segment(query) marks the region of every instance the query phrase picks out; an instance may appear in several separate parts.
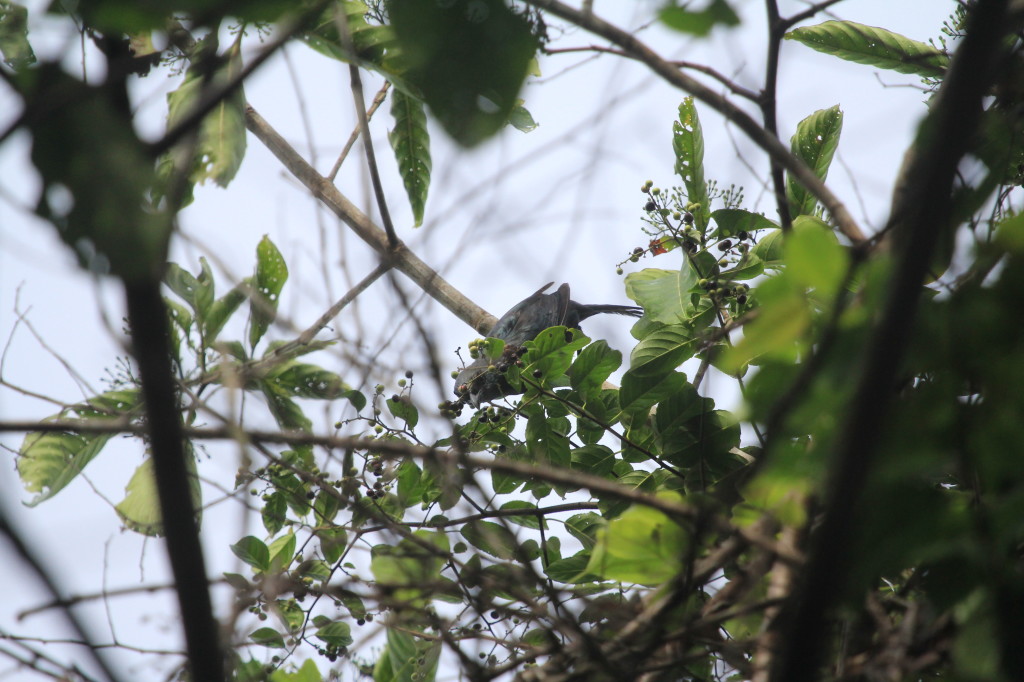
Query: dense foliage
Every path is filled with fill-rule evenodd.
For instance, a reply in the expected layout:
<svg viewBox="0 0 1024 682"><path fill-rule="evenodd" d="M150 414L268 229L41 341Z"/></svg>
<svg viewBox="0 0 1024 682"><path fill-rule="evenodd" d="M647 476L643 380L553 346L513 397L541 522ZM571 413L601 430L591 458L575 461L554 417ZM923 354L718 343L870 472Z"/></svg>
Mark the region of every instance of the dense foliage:
<svg viewBox="0 0 1024 682"><path fill-rule="evenodd" d="M0 0L1 76L25 106L14 126L32 132L32 160L47 186L37 207L87 267L125 280L136 361L112 389L40 420L17 453L17 469L34 506L61 492L120 433L136 434L151 455L135 472L117 512L131 531L168 538L190 647L182 664L196 680L220 677L219 655L231 680L317 680L358 670L378 680L487 679L590 680L1024 679L1023 470L1016 450L1024 405L1019 312L1024 306L1024 219L1016 214L1021 176L1022 12L996 0L959 5L938 47L849 21L794 27L815 12L772 26L774 53L783 37L846 60L921 76L929 90L929 111L904 170L886 230L867 239L823 185L843 130L841 105L807 114L785 148L767 117L756 140L770 156L778 206L774 218L753 211L705 157L701 113L736 114L731 104L686 77L673 129L657 132L676 157L675 169L651 169L638 222L645 243L621 262L655 261L624 277L626 294L645 310L628 361L605 343L563 326L545 330L503 371L520 394L475 411L443 404L451 427L441 434L422 423L417 384L448 378L407 374L393 389L358 390L315 360L327 344L313 339L346 302L289 342L266 341L290 270L271 239L259 243L252 277L226 287L207 265L165 263L176 214L205 179L227 186L243 161L247 126L301 181L399 270L468 321L477 319L473 305L422 270L389 223L378 229L304 163L245 103L240 50L217 45L218 28L230 22L277 30L265 54L289 39L388 80L394 126L389 136L417 222L424 216L431 169L426 112L462 145L476 145L509 123L528 132L533 122L518 94L553 20L578 23L660 72L664 62L591 14L551 2L331 2L175 3L154 6L111 0L79 3L73 18L108 57L106 79L89 83L34 58L20 5ZM197 451L208 439L235 439L249 462L227 486L258 509L264 532L240 538L229 548L251 570L222 576L237 592L237 612L219 615L231 637L203 637L211 611L185 587L203 560L192 544L201 497ZM154 144L135 135L124 83L161 57L182 62L181 84L169 97L167 133ZM729 3L717 0L698 12L668 2L660 20L695 36L739 21ZM745 400L742 414L721 410L700 388L710 365L735 378ZM247 410L265 409L275 423L210 422L229 394L245 394ZM376 655L349 650L355 628L373 621L385 626ZM318 424L307 401L332 401L336 424ZM492 340L474 347L498 360L503 344ZM157 31L171 43L160 53L149 39ZM679 367L695 357L701 364L691 377Z"/></svg>

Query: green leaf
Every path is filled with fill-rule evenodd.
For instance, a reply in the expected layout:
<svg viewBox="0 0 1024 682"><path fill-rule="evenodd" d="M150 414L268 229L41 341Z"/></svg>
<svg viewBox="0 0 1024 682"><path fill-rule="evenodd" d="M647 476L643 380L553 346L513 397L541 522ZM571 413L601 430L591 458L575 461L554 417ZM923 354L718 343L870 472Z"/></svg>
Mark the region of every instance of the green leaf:
<svg viewBox="0 0 1024 682"><path fill-rule="evenodd" d="M717 229L714 234L714 238L723 238L736 236L739 232L744 231L751 234L759 230L778 228L779 226L761 214L734 208L724 208L713 211L710 217L717 224Z"/></svg>
<svg viewBox="0 0 1024 682"><path fill-rule="evenodd" d="M279 491L274 491L264 502L261 512L262 522L269 535L274 535L283 528L287 512L287 499L286 495Z"/></svg>
<svg viewBox="0 0 1024 682"><path fill-rule="evenodd" d="M256 644L270 648L284 648L285 644L282 635L272 628L267 627L263 627L252 632L248 637Z"/></svg>
<svg viewBox="0 0 1024 682"><path fill-rule="evenodd" d="M688 533L662 512L636 503L598 532L598 540L586 568L587 572L612 580L649 585L657 585L672 579L682 568L685 549L688 543Z"/></svg>
<svg viewBox="0 0 1024 682"><path fill-rule="evenodd" d="M265 571L269 568L270 560L270 552L268 548L262 541L255 537L251 536L246 536L237 543L230 546L231 551L242 561L260 571Z"/></svg>
<svg viewBox="0 0 1024 682"><path fill-rule="evenodd" d="M3 56L4 63L16 71L36 62L36 58L28 40L27 9L20 4L6 0L0 0L0 52Z"/></svg>
<svg viewBox="0 0 1024 682"><path fill-rule="evenodd" d="M393 628L387 628L387 644L381 654L373 671L373 682L433 682L436 676L442 642L439 638L420 639L404 631Z"/></svg>
<svg viewBox="0 0 1024 682"><path fill-rule="evenodd" d="M589 444L573 450L571 454L571 468L589 473L593 475L607 477L611 475L615 459L614 453L608 447L598 444Z"/></svg>
<svg viewBox="0 0 1024 682"><path fill-rule="evenodd" d="M683 180L688 201L696 206L689 209L693 216L695 227L702 232L706 229L710 215L710 205L704 173L703 163L704 159L704 143L702 130L693 98L687 96L679 106L679 119L673 123L673 150L676 156L675 171Z"/></svg>
<svg viewBox="0 0 1024 682"><path fill-rule="evenodd" d="M791 149L794 154L808 165L819 179L825 180L842 132L843 114L837 105L830 108L817 111L800 122L795 133L791 139ZM811 194L792 176L787 176L787 195L792 216L813 215L818 200Z"/></svg>
<svg viewBox="0 0 1024 682"><path fill-rule="evenodd" d="M604 519L598 514L590 512L580 514L576 514L565 521L565 528L572 536L578 540L585 549L589 549L593 547L596 541L597 530L603 525Z"/></svg>
<svg viewBox="0 0 1024 682"><path fill-rule="evenodd" d="M318 670L315 663L312 659L306 659L296 671L290 672L282 668L276 668L270 673L269 682L323 682L324 679ZM265 675L262 666L260 671Z"/></svg>
<svg viewBox="0 0 1024 682"><path fill-rule="evenodd" d="M257 247L257 262L254 279L255 295L250 305L250 320L249 339L250 349L254 349L275 317L281 291L288 277L288 268L281 253L268 237L264 236Z"/></svg>
<svg viewBox="0 0 1024 682"><path fill-rule="evenodd" d="M297 541L293 531L275 539L268 548L270 558L268 571L276 573L286 570L294 559Z"/></svg>
<svg viewBox="0 0 1024 682"><path fill-rule="evenodd" d="M692 356L695 343L692 334L681 324L663 326L647 336L635 346L631 354L629 372L639 375L652 377L675 369Z"/></svg>
<svg viewBox="0 0 1024 682"><path fill-rule="evenodd" d="M513 559L516 555L516 550L518 543L514 535L505 527L496 523L487 521L475 521L464 525L460 533L471 545L491 555L501 559Z"/></svg>
<svg viewBox="0 0 1024 682"><path fill-rule="evenodd" d="M276 421L281 428L302 430L307 432L311 431L312 423L297 404L290 399L290 392L286 389L271 381L259 381L259 387L265 398L268 406Z"/></svg>
<svg viewBox="0 0 1024 682"><path fill-rule="evenodd" d="M788 361L795 359L800 343L811 328L811 315L809 305L804 291L794 286L791 280L780 276L763 284L757 290L761 302L760 315L744 328L744 337L735 345L727 348L724 352L719 366L725 373L738 373L747 363L762 359L775 358Z"/></svg>
<svg viewBox="0 0 1024 682"><path fill-rule="evenodd" d="M535 529L540 529L542 523L543 517L533 514L518 516L509 516L503 517L508 521L524 527ZM537 505L533 503L522 500L511 500L501 505L500 509L504 511L516 509L537 510Z"/></svg>
<svg viewBox="0 0 1024 682"><path fill-rule="evenodd" d="M668 270L649 268L626 275L626 295L644 308L644 318L650 320L667 324L677 324L691 317L694 307L691 294L695 289L699 280L689 260L685 258L680 270Z"/></svg>
<svg viewBox="0 0 1024 682"><path fill-rule="evenodd" d="M338 621L330 623L320 628L316 631L316 638L331 646L340 647L346 647L353 643L353 639L351 635L351 629L348 623Z"/></svg>
<svg viewBox="0 0 1024 682"><path fill-rule="evenodd" d="M711 0L704 9L697 11L692 11L685 7L678 7L673 3L662 8L659 13L660 20L669 27L681 32L702 37L708 35L717 24L729 27L739 25L740 21L735 12L725 0Z"/></svg>
<svg viewBox="0 0 1024 682"><path fill-rule="evenodd" d="M418 410L407 397L399 396L399 401L392 398L387 399L386 403L391 414L397 419L403 420L409 429L414 429L418 422Z"/></svg>
<svg viewBox="0 0 1024 682"><path fill-rule="evenodd" d="M553 580L564 583L580 583L591 582L600 579L586 570L589 562L590 554L586 552L552 562L545 567L544 571L547 576Z"/></svg>
<svg viewBox="0 0 1024 682"><path fill-rule="evenodd" d="M604 340L598 340L585 347L576 358L568 372L572 388L584 393L599 389L612 373L621 365L622 357L620 352L610 348Z"/></svg>
<svg viewBox="0 0 1024 682"><path fill-rule="evenodd" d="M771 231L760 239L756 245L750 251L750 253L760 258L763 263L765 268L780 268L783 262L783 233L781 229Z"/></svg>
<svg viewBox="0 0 1024 682"><path fill-rule="evenodd" d="M785 240L784 247L787 275L800 285L815 290L824 301L831 301L838 292L846 276L849 266L849 255L839 243L835 233L822 221L802 215L795 221L792 233Z"/></svg>
<svg viewBox="0 0 1024 682"><path fill-rule="evenodd" d="M509 117L508 123L520 131L526 133L531 132L540 125L535 121L531 114L522 104L523 100L518 100Z"/></svg>
<svg viewBox="0 0 1024 682"><path fill-rule="evenodd" d="M126 497L114 507L126 528L144 535L156 537L163 535L164 530L152 458L148 456L135 471L125 489ZM202 504L202 496L196 466L196 461L191 452L191 447L187 447L187 453L185 462L189 475L189 481L193 508L197 514L201 514Z"/></svg>
<svg viewBox="0 0 1024 682"><path fill-rule="evenodd" d="M273 370L268 376L275 383L286 391L293 397L315 399L332 400L352 390L349 386L344 383L338 375L313 364L300 363L292 361L281 365Z"/></svg>
<svg viewBox="0 0 1024 682"><path fill-rule="evenodd" d="M79 434L69 431L57 432L33 432L26 434L18 453L16 465L21 479L27 491L39 494L26 504L31 507L51 498L66 486L98 455L110 438L111 434ZM105 392L64 410L49 419L68 420L72 414L82 419L110 419L130 415L139 408L140 395L137 388Z"/></svg>
<svg viewBox="0 0 1024 682"><path fill-rule="evenodd" d="M303 625L306 619L306 613L295 599L277 599L276 604L278 613L283 619L287 625L288 629L293 633L297 632Z"/></svg>
<svg viewBox="0 0 1024 682"><path fill-rule="evenodd" d="M342 2L327 4L321 16L309 31L299 34L303 41L313 49L331 58L348 63L353 63L381 74L404 92L419 97L421 93L403 78L409 64L391 26L371 24L367 21L367 7L364 3L353 0L343 0ZM354 54L345 48L338 33L339 10L347 24Z"/></svg>
<svg viewBox="0 0 1024 682"><path fill-rule="evenodd" d="M471 147L490 137L504 126L517 102L519 92L538 47L538 41L525 17L512 11L502 0L476 0L471 3L462 2L440 3L415 0L389 0L386 5L393 28L409 66L406 78L421 91L432 112L452 138L461 145Z"/></svg>
<svg viewBox="0 0 1024 682"><path fill-rule="evenodd" d="M19 451L17 466L20 477L27 491L39 493L27 505L34 506L50 498L71 482L102 449L110 438L111 434L90 434L86 436L67 432L34 432L26 435Z"/></svg>
<svg viewBox="0 0 1024 682"><path fill-rule="evenodd" d="M252 287L252 278L246 278L222 297L212 302L209 310L202 321L205 341L209 345L214 343L227 321L246 299L247 293Z"/></svg>
<svg viewBox="0 0 1024 682"><path fill-rule="evenodd" d="M347 546L347 533L345 529L340 527L331 527L316 530L316 534L319 539L320 548L325 560L330 564L336 563L344 553Z"/></svg>
<svg viewBox="0 0 1024 682"><path fill-rule="evenodd" d="M391 590L395 599L422 607L426 605L438 586L440 573L449 551L448 536L442 531L418 530L413 533L416 539L408 538L402 540L396 545L378 545L372 548L370 567L376 581Z"/></svg>
<svg viewBox="0 0 1024 682"><path fill-rule="evenodd" d="M387 134L392 147L413 213L415 226L422 225L425 206L429 188L431 171L430 141L426 121L426 115L421 102L400 91L392 91L391 113L395 120L395 128Z"/></svg>
<svg viewBox="0 0 1024 682"><path fill-rule="evenodd" d="M222 98L200 122L197 139L182 142L164 154L157 162L157 182L152 193L152 200L157 205L179 182L183 173L187 184L184 194L184 204L191 203L193 186L211 180L221 187L226 187L234 177L241 165L246 148L245 108L246 104L243 88L239 85L226 97ZM167 128L171 129L187 121L210 93L217 92L235 80L243 68L239 42L235 42L210 76L209 64L198 63L189 68L184 81L177 89L167 95L168 107ZM190 151L194 152L190 159L186 156Z"/></svg>
<svg viewBox="0 0 1024 682"><path fill-rule="evenodd" d="M847 21L827 21L819 25L794 29L785 35L786 39L795 40L818 51L837 56L846 60L908 74L914 74L941 79L949 65L949 56L927 44L913 40L887 30Z"/></svg>
<svg viewBox="0 0 1024 682"><path fill-rule="evenodd" d="M198 278L174 263L169 263L165 277L165 282L171 290L189 305L200 320L204 319L212 302L214 291L212 276L205 258L201 258L201 273Z"/></svg>
<svg viewBox="0 0 1024 682"><path fill-rule="evenodd" d="M682 373L672 371L654 376L648 376L627 372L623 377L620 393L620 404L622 412L632 418L641 418L652 406L681 389L686 383L686 377Z"/></svg>

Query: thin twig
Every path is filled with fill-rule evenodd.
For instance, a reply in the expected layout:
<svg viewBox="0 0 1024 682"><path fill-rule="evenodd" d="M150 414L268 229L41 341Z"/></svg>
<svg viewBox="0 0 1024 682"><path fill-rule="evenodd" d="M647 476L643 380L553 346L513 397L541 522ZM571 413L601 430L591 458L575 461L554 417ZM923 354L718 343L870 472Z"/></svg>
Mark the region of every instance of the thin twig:
<svg viewBox="0 0 1024 682"><path fill-rule="evenodd" d="M344 161L360 135L361 123L357 123L349 137L333 167L326 177L330 180L334 181ZM373 117L374 113L385 100L387 92L390 87L390 81L385 81L375 96L371 105L366 111L366 115L368 120Z"/></svg>

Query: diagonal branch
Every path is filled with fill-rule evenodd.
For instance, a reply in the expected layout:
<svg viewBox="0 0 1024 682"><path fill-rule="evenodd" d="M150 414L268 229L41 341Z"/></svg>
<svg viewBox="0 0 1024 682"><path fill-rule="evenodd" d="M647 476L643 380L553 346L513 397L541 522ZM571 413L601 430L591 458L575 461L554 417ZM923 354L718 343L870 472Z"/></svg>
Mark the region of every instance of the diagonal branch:
<svg viewBox="0 0 1024 682"><path fill-rule="evenodd" d="M385 232L341 193L334 184L321 175L295 151L293 147L262 118L252 107L248 106L246 112L247 127L307 189L391 265L405 274L424 291L480 333L485 335L496 321L495 317L486 312L445 280L414 253L400 240L392 247Z"/></svg>
<svg viewBox="0 0 1024 682"><path fill-rule="evenodd" d="M829 212L841 232L854 243L865 241L865 235L845 206L817 176L811 169L749 115L723 96L691 77L681 72L675 64L663 58L635 36L589 12L580 11L556 0L526 0L529 4L552 13L619 46L630 56L644 63L655 73L674 86L689 93L715 110L743 131L756 144L811 192Z"/></svg>

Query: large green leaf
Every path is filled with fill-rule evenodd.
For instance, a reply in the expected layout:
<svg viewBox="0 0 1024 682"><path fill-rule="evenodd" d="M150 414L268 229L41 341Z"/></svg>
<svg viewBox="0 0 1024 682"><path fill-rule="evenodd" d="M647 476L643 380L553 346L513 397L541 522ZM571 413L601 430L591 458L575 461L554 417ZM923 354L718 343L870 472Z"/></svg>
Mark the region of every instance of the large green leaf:
<svg viewBox="0 0 1024 682"><path fill-rule="evenodd" d="M794 230L785 238L784 247L787 276L793 279L800 285L816 291L821 299L828 301L835 296L846 277L849 265L849 255L839 243L835 233L822 221L802 215L794 223Z"/></svg>
<svg viewBox="0 0 1024 682"><path fill-rule="evenodd" d="M843 120L842 112L837 105L830 108L817 111L800 122L795 133L791 139L791 149L794 154L808 165L821 180L825 179L839 141ZM787 179L787 196L792 217L803 215L813 215L818 200L790 175Z"/></svg>
<svg viewBox="0 0 1024 682"><path fill-rule="evenodd" d="M237 557L247 564L260 571L264 571L269 568L270 560L270 552L267 546L260 540L253 536L246 536L237 543L233 544L229 548Z"/></svg>
<svg viewBox="0 0 1024 682"><path fill-rule="evenodd" d="M778 228L778 225L761 214L734 208L724 208L713 211L711 215L717 226L714 236L718 238L732 237L743 231L750 233L760 230Z"/></svg>
<svg viewBox="0 0 1024 682"><path fill-rule="evenodd" d="M135 471L125 489L126 493L125 498L114 507L126 528L144 535L156 537L163 535L163 523L152 458L148 456ZM202 496L195 459L192 454L191 447L187 447L185 465L189 475L189 485L192 498L192 505L197 515L197 521L201 518Z"/></svg>
<svg viewBox="0 0 1024 682"><path fill-rule="evenodd" d="M288 277L288 268L281 253L268 237L264 235L257 247L257 261L254 279L257 296L250 303L249 338L250 349L254 349L275 317L281 291Z"/></svg>
<svg viewBox="0 0 1024 682"><path fill-rule="evenodd" d="M598 532L598 540L586 568L587 572L612 580L649 585L661 584L671 579L682 569L685 549L688 539L686 531L660 511L641 505L634 505Z"/></svg>
<svg viewBox="0 0 1024 682"><path fill-rule="evenodd" d="M622 357L620 352L610 348L605 341L599 340L590 344L581 351L573 363L569 371L571 386L583 394L601 387L611 374L621 365Z"/></svg>
<svg viewBox="0 0 1024 682"><path fill-rule="evenodd" d="M818 51L834 55L846 60L904 73L936 78L942 78L949 64L949 57L930 45L910 39L890 31L849 21L827 21L819 25L797 28L786 34L785 38L798 41Z"/></svg>
<svg viewBox="0 0 1024 682"><path fill-rule="evenodd" d="M99 453L111 437L111 434L79 434L69 430L60 432L32 432L27 434L18 453L17 464L19 475L27 491L38 493L27 505L34 506L56 494L72 481ZM66 409L50 419L74 421L73 415L80 419L89 420L122 418L130 415L139 408L140 396L136 388L106 392Z"/></svg>
<svg viewBox="0 0 1024 682"><path fill-rule="evenodd" d="M668 270L649 268L626 275L626 295L643 307L645 319L666 324L678 324L692 317L694 309L693 295L699 279L688 258L684 260L680 270Z"/></svg>
<svg viewBox="0 0 1024 682"><path fill-rule="evenodd" d="M178 183L180 174L185 174L184 204L190 203L193 185L211 180L219 186L226 187L236 174L243 160L246 148L245 108L246 104L242 87L238 86L199 122L197 139L183 141L162 156L157 165L158 181L152 194L154 203L158 203ZM242 70L240 44L236 41L211 76L206 65L198 63L190 68L182 85L167 95L168 105L167 125L170 129L186 121L209 94L225 87L236 79ZM186 156L192 150L192 157Z"/></svg>
<svg viewBox="0 0 1024 682"><path fill-rule="evenodd" d="M420 97L421 93L403 79L408 65L392 28L388 25L372 24L367 21L367 5L356 0L341 0L340 2L328 4L320 17L309 30L300 34L301 39L313 49L329 57L348 63L354 63L364 68L378 72L407 94ZM354 55L347 50L338 33L339 11L343 16L351 38Z"/></svg>
<svg viewBox="0 0 1024 682"><path fill-rule="evenodd" d="M679 119L673 122L673 150L676 156L675 172L683 179L688 201L697 205L691 208L695 226L703 232L707 225L710 215L710 204L704 172L704 140L701 126L693 98L687 96L679 106Z"/></svg>
<svg viewBox="0 0 1024 682"><path fill-rule="evenodd" d="M28 28L27 23L28 13L25 7L9 0L0 0L0 52L3 56L4 63L16 70L27 66L37 61L28 39Z"/></svg>
<svg viewBox="0 0 1024 682"><path fill-rule="evenodd" d="M433 682L436 676L442 644L442 639L434 637L418 639L404 630L388 627L387 632L387 643L380 655L373 671L373 682Z"/></svg>
<svg viewBox="0 0 1024 682"><path fill-rule="evenodd" d="M473 146L488 138L504 126L517 103L519 91L539 45L529 23L521 14L515 12L502 0L455 0L443 3L417 0L388 0L385 4L403 53L408 60L407 78L422 94L433 113L451 137L464 146Z"/></svg>
<svg viewBox="0 0 1024 682"><path fill-rule="evenodd" d="M399 169L413 213L415 225L420 226L423 220L424 210L429 188L431 169L430 143L423 103L396 89L391 95L392 99L391 113L395 120L395 126L388 136L397 161Z"/></svg>
<svg viewBox="0 0 1024 682"><path fill-rule="evenodd" d="M461 531L461 535L473 546L487 553L500 559L515 559L518 543L515 537L505 526L489 521L475 521L464 526Z"/></svg>

